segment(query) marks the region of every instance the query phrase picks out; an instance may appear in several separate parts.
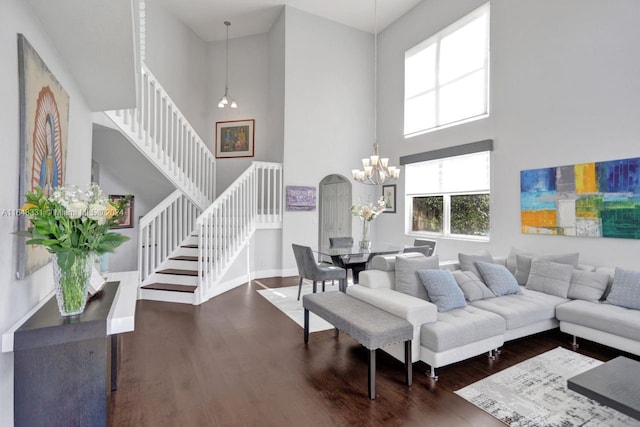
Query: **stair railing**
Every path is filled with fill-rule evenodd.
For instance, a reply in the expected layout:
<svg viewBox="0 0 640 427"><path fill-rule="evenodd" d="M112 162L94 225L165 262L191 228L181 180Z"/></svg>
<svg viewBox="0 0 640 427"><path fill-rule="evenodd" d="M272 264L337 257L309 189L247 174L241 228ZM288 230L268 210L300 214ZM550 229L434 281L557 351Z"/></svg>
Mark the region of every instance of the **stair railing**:
<svg viewBox="0 0 640 427"><path fill-rule="evenodd" d="M215 158L211 152L146 65L142 63L137 88L137 108L105 112L108 116L146 157L172 182L197 204L201 209L205 209L215 198Z"/></svg>
<svg viewBox="0 0 640 427"><path fill-rule="evenodd" d="M138 253L138 266L140 283L144 283L147 278L156 270L194 229L198 217L202 210L188 198L180 190L176 190L140 219L139 224Z"/></svg>
<svg viewBox="0 0 640 427"><path fill-rule="evenodd" d="M257 228L278 228L282 226L282 206L283 202L282 165L277 163L253 162L251 166L204 211L197 220L199 240L199 270L198 303L201 303L216 295L215 286L228 270Z"/></svg>

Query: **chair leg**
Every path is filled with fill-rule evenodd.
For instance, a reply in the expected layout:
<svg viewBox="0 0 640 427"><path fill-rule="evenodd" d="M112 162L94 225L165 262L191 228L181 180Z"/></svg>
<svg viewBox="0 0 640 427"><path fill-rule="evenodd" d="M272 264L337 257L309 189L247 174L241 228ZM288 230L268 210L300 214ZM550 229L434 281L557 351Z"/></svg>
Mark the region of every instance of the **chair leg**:
<svg viewBox="0 0 640 427"><path fill-rule="evenodd" d="M325 281L322 281L322 292L325 292Z"/></svg>
<svg viewBox="0 0 640 427"><path fill-rule="evenodd" d="M301 292L301 290L303 279L304 278L300 277L299 285L298 294L297 300L300 300Z"/></svg>
<svg viewBox="0 0 640 427"><path fill-rule="evenodd" d="M313 283L313 293L315 294L317 291L317 281L314 280Z"/></svg>

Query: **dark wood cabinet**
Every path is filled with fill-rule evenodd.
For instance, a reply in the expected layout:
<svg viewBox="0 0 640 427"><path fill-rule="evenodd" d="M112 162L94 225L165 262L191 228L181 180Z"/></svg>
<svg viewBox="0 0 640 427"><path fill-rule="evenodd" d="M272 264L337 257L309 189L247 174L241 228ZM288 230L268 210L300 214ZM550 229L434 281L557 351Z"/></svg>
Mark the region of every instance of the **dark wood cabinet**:
<svg viewBox="0 0 640 427"><path fill-rule="evenodd" d="M71 317L60 317L55 296L48 301L14 332L14 426L102 426L107 424L107 395L117 383L117 335L108 335L108 320L120 282L108 282L100 297L88 303L83 314Z"/></svg>

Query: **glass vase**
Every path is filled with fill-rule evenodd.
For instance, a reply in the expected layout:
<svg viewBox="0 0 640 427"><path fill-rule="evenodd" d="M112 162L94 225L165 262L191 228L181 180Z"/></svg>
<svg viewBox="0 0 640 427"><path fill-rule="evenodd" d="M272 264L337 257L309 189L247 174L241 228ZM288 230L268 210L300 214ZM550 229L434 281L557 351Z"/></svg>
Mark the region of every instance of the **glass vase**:
<svg viewBox="0 0 640 427"><path fill-rule="evenodd" d="M84 311L87 301L90 278L95 257L93 253L77 253L69 251L53 254L53 267L54 283L59 311L62 316L71 316L80 314Z"/></svg>
<svg viewBox="0 0 640 427"><path fill-rule="evenodd" d="M367 236L369 227L369 221L365 220L363 220L362 236L360 241L359 244L360 248L365 249L369 249L371 246L371 242L367 240Z"/></svg>

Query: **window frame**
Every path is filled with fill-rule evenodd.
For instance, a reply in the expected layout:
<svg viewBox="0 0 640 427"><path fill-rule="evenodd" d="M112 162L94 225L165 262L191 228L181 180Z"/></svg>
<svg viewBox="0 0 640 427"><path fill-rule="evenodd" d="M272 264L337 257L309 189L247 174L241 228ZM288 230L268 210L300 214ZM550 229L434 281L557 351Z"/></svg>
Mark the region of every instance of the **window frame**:
<svg viewBox="0 0 640 427"><path fill-rule="evenodd" d="M455 126L489 117L490 113L490 19L490 2L489 1L425 40L406 50L404 57L404 82L403 113L403 135L405 139L446 128ZM476 19L486 14L487 19L486 40L483 67L468 72L442 84L440 82L440 56L442 39L462 28ZM440 123L441 112L440 99L440 93L443 89L481 70L484 72L484 112L476 115L445 123ZM435 44L434 79L435 83L433 88L413 94L410 98L406 96L407 59L427 49ZM407 102L430 93L434 92L434 126L407 133L407 115Z"/></svg>
<svg viewBox="0 0 640 427"><path fill-rule="evenodd" d="M486 242L490 241L491 222L489 225L489 234L486 236L479 236L451 233L451 196L463 195L486 194L491 198L491 191L468 191L445 193L430 193L405 195L405 206L407 210L407 216L405 234L409 236L420 237L441 238L455 240L465 240ZM413 197L433 197L443 196L443 233L424 231L416 231L412 230L413 207Z"/></svg>
<svg viewBox="0 0 640 427"><path fill-rule="evenodd" d="M441 180L438 189L432 188L428 191L421 191L418 187L415 192L407 193L407 186L405 182L405 234L409 236L477 241L490 242L491 222L490 212L491 208L491 163L492 141L486 140L464 146L453 147L429 153L425 153L414 155L415 159L427 157L418 161L409 162L401 160L401 164L410 167L419 167L419 164L429 164L441 168L443 164L450 163L452 159L486 153L486 160L488 164L485 170L488 171L488 180L481 185L471 189L447 189ZM459 234L451 232L451 196L469 195L475 194L487 194L489 198L489 227L487 236ZM413 230L413 199L417 197L443 197L442 232L422 231ZM405 179L409 179L413 172L405 170Z"/></svg>

